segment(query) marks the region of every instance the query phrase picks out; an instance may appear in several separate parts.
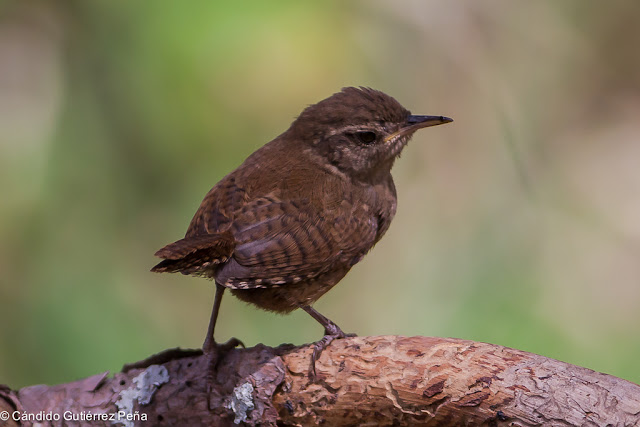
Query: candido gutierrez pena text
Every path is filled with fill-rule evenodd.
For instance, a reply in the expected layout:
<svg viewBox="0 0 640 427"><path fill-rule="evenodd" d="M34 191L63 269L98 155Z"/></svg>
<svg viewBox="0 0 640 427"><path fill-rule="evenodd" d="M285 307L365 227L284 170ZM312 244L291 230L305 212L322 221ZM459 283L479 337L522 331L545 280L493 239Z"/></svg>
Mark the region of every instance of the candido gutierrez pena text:
<svg viewBox="0 0 640 427"><path fill-rule="evenodd" d="M147 421L147 414L137 411L131 412L122 411L107 413L103 413L87 411L76 412L70 411L59 413L51 411L41 411L32 413L24 411L2 411L0 414L0 421L8 421L10 418L15 421L27 422L66 421L108 421L117 422Z"/></svg>

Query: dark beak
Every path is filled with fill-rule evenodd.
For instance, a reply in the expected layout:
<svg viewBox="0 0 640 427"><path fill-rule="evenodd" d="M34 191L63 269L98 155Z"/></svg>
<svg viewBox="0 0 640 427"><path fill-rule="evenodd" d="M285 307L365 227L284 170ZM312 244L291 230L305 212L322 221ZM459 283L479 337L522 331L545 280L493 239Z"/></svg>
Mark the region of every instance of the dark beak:
<svg viewBox="0 0 640 427"><path fill-rule="evenodd" d="M406 121L406 124L397 131L385 138L385 142L390 142L401 136L409 134L419 129L453 122L453 119L443 116L410 115L409 115Z"/></svg>
<svg viewBox="0 0 640 427"><path fill-rule="evenodd" d="M407 125L405 129L409 128L412 130L416 130L421 128L439 125L448 123L453 122L453 119L443 116L436 116L410 115L407 119Z"/></svg>

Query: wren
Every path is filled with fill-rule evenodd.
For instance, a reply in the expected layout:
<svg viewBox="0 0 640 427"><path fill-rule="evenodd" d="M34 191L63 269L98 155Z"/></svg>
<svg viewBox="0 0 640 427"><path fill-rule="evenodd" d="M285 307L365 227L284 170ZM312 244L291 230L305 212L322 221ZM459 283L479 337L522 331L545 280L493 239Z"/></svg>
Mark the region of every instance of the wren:
<svg viewBox="0 0 640 427"><path fill-rule="evenodd" d="M162 248L154 254L164 260L151 269L155 272L176 272L213 279L216 285L215 299L203 351L209 358L210 367L214 368L220 352L241 343L235 338L222 345L215 342L213 334L223 293L227 288L238 298L265 310L287 313L299 308L306 311L324 327L325 336L315 344L311 362L310 375L315 375L315 360L334 339L347 336L337 325L310 306L341 280L353 266L363 258L387 231L396 211L397 201L396 192L390 171L396 159L417 129L453 122L449 117L413 115L392 97L374 89L347 87L332 96L306 108L285 132L249 156L240 166L217 183L205 197L191 222L184 238Z"/></svg>

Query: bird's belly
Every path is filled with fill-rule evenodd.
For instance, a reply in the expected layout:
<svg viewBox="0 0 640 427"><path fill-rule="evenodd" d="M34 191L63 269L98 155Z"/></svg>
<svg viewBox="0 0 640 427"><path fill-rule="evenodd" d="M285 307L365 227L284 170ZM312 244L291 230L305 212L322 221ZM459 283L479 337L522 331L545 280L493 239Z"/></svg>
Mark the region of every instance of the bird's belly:
<svg viewBox="0 0 640 427"><path fill-rule="evenodd" d="M310 305L327 292L343 278L351 267L345 266L320 275L315 278L306 280L296 283L289 283L265 288L243 289L231 289L231 293L241 300L253 304L258 307L267 310L282 313L288 313L298 308L302 305Z"/></svg>

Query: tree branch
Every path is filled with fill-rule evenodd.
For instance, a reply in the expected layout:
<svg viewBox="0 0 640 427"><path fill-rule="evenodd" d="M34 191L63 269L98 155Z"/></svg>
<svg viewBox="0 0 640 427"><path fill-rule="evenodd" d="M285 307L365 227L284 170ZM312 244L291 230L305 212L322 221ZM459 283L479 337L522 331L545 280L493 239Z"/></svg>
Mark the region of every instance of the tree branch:
<svg viewBox="0 0 640 427"><path fill-rule="evenodd" d="M323 353L316 365L318 379L311 383L307 375L312 347L283 346L272 348L261 345L251 348L233 350L219 363L215 386L207 399L205 376L206 359L198 352L184 353L175 349L163 354L173 360L158 365L121 372L110 378L104 373L70 383L53 386L37 385L15 391L0 387L0 411L7 410L13 416L40 414L59 418L55 425L95 425L95 419L106 414L120 419L121 425L233 425L237 423L286 426L322 423L333 426L352 425L521 425L525 426L548 425L640 425L640 386L615 377L529 353L490 344L445 338L382 336L348 338L334 341ZM150 361L162 362L163 353ZM64 418L77 417L70 422Z"/></svg>

